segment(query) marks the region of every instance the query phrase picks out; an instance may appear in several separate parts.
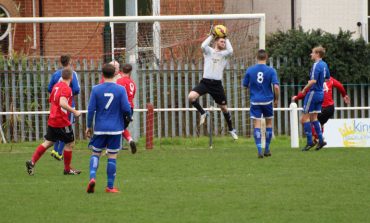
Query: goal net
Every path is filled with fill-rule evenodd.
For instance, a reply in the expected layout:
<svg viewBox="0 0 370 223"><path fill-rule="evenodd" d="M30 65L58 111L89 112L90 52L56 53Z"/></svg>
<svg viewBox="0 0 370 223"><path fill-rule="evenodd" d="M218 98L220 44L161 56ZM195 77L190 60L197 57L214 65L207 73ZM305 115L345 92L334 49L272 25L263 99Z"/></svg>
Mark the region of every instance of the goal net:
<svg viewBox="0 0 370 223"><path fill-rule="evenodd" d="M246 68L255 62L255 53L260 48L264 48L264 15L258 14L241 15L211 15L118 17L12 18L0 18L0 27L10 26L9 38L4 38L0 43L4 53L0 60L0 70L4 73L0 77L0 121L5 141L32 141L42 139L46 131L49 106L47 86L52 74L61 67L59 60L61 55L68 54L73 58L72 67L78 74L81 91L76 97L76 109L86 111L92 86L98 84L101 77L101 68L104 63L116 60L121 64L130 63L135 66L132 75L137 87L134 122L129 126L136 139L145 136L147 124L147 104L154 105L154 138L186 137L190 140L197 136L208 135L211 128L214 136L226 135L228 130L222 114L209 94L200 98L200 104L212 113L206 124L199 128L199 114L189 104L187 96L193 87L199 83L203 73L203 57L200 46L209 33L212 25L223 24L228 28L228 37L235 51L224 71L223 83L227 98L227 104L232 114L233 123L240 136L250 135L249 105L247 93L241 84ZM75 131L77 139L83 139L86 125L86 114L76 120ZM34 23L38 23L36 31L33 29ZM36 35L37 41L32 40Z"/></svg>

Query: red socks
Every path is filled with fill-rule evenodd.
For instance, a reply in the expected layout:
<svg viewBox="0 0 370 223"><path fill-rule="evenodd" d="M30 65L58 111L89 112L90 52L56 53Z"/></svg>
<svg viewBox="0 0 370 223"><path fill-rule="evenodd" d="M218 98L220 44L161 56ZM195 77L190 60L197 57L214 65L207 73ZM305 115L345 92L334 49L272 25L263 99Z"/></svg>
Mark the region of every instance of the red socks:
<svg viewBox="0 0 370 223"><path fill-rule="evenodd" d="M70 166L72 158L72 151L68 151L64 150L63 157L64 155L64 164L65 168L63 168L67 171L68 171L72 168Z"/></svg>
<svg viewBox="0 0 370 223"><path fill-rule="evenodd" d="M41 157L47 149L43 146L41 145L43 144L40 144L35 151L32 157L32 161L34 165Z"/></svg>
<svg viewBox="0 0 370 223"><path fill-rule="evenodd" d="M315 137L313 138L317 140L318 138L318 136L316 132L313 124L311 124L312 136Z"/></svg>
<svg viewBox="0 0 370 223"><path fill-rule="evenodd" d="M129 131L127 129L125 130L124 131L122 134L123 137L129 142L133 140Z"/></svg>

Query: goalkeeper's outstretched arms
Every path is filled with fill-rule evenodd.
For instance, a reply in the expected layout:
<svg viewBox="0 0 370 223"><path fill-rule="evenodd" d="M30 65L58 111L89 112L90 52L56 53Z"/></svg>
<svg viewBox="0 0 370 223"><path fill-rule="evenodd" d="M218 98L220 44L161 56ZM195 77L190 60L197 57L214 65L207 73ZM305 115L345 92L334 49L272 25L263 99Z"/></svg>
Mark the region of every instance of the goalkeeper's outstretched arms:
<svg viewBox="0 0 370 223"><path fill-rule="evenodd" d="M204 54L209 54L211 51L211 47L209 46L213 38L213 35L209 35L203 42L202 41L201 48Z"/></svg>
<svg viewBox="0 0 370 223"><path fill-rule="evenodd" d="M229 39L225 37L226 45L226 50L224 56L228 57L232 56L233 52L233 49L231 43Z"/></svg>

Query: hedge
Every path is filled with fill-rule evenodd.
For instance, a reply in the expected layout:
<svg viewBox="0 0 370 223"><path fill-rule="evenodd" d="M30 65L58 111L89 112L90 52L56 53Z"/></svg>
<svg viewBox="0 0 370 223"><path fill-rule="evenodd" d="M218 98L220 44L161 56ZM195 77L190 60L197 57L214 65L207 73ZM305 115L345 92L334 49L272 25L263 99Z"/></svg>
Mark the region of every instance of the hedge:
<svg viewBox="0 0 370 223"><path fill-rule="evenodd" d="M268 35L266 41L266 49L271 58L279 58L283 61L278 71L279 76L282 82L288 82L301 83L307 81L309 72L313 62L310 60L310 54L313 47L320 45L326 49L326 55L324 59L328 64L332 76L345 83L369 83L370 75L370 45L365 42L362 38L358 39L353 39L351 32L340 30L338 34L333 34L325 32L319 29L315 30L305 31L301 28L294 30L290 30L285 32L281 31Z"/></svg>

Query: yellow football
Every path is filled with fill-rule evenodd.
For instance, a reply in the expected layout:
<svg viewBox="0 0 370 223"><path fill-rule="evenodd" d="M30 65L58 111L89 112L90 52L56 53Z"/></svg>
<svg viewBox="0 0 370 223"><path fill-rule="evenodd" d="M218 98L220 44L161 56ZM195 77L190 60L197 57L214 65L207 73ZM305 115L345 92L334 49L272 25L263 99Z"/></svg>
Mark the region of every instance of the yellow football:
<svg viewBox="0 0 370 223"><path fill-rule="evenodd" d="M227 28L223 25L217 25L215 26L214 27L214 34L217 38L218 37L222 38L227 36Z"/></svg>

